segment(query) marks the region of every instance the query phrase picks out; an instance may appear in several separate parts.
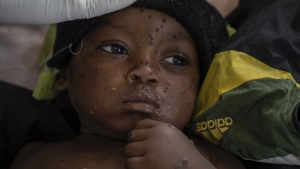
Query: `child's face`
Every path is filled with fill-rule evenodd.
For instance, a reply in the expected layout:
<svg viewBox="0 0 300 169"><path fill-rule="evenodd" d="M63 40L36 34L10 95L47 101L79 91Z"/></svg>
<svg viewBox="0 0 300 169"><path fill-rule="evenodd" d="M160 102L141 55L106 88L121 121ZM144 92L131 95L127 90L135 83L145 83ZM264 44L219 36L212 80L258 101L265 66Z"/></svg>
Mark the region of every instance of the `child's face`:
<svg viewBox="0 0 300 169"><path fill-rule="evenodd" d="M190 34L181 25L168 15L157 11L130 7L115 13L109 14L102 17L83 39L83 49L80 54L72 56L69 67L67 69L67 82L70 99L79 116L83 129L94 133L111 137L124 139L134 124L141 119L149 118L169 123L181 129L187 124L191 116L194 106L196 96L198 92L199 78L199 66L196 48ZM81 48L79 43L77 50Z"/></svg>

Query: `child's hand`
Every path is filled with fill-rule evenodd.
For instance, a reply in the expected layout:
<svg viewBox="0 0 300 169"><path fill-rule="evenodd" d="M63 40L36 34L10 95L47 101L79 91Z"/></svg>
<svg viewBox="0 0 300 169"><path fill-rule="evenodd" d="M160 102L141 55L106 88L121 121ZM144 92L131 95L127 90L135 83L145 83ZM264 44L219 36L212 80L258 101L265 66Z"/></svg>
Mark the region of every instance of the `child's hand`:
<svg viewBox="0 0 300 169"><path fill-rule="evenodd" d="M125 149L125 152L128 158L127 161L127 168L130 169L173 169L182 168L180 169L191 168L215 168L212 164L207 161L198 151L191 141L177 128L169 124L163 122L146 119L138 122L133 130L129 133L128 138L128 144Z"/></svg>

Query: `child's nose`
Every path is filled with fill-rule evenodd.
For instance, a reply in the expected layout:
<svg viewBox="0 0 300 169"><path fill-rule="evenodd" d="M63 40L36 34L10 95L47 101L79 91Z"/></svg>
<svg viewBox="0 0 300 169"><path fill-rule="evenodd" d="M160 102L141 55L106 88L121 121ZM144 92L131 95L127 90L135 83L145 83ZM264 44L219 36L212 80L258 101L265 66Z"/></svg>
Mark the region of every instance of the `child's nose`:
<svg viewBox="0 0 300 169"><path fill-rule="evenodd" d="M139 82L143 83L147 83L153 86L157 86L158 84L158 79L156 75L153 70L153 66L147 62L140 62L139 64L129 71L126 78L127 78L128 82L132 83Z"/></svg>

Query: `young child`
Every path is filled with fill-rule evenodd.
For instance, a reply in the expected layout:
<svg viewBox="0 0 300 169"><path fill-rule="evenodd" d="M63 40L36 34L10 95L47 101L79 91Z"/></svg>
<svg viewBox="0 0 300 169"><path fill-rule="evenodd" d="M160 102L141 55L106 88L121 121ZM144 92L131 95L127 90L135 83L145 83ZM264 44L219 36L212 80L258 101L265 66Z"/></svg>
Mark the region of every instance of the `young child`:
<svg viewBox="0 0 300 169"><path fill-rule="evenodd" d="M231 154L217 147L198 139L194 139L185 135L183 130L191 118L197 94L215 52L228 37L225 24L219 14L203 0L139 0L133 5L122 10L99 17L86 20L78 20L59 24L58 29L54 55L48 62L48 66L61 69L54 85L55 90L59 91L58 100L67 91L70 102L77 113L81 124L80 134L73 139L56 142L33 142L24 147L17 156L10 169L22 168L23 169L82 168L134 169L141 168L145 169L190 168L221 168L240 169L244 168L243 164Z"/></svg>

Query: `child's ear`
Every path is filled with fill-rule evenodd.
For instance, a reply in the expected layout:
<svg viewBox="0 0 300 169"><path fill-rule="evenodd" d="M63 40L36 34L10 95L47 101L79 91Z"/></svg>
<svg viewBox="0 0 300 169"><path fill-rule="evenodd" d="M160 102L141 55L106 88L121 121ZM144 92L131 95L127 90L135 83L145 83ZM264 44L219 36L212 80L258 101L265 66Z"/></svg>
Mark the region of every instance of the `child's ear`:
<svg viewBox="0 0 300 169"><path fill-rule="evenodd" d="M67 70L69 69L65 68L61 70L58 75L53 87L54 87L54 90L60 92L65 91L67 89L68 85L68 72Z"/></svg>

